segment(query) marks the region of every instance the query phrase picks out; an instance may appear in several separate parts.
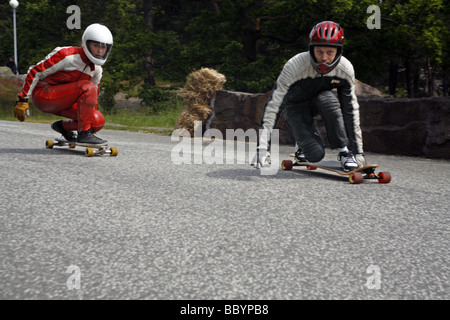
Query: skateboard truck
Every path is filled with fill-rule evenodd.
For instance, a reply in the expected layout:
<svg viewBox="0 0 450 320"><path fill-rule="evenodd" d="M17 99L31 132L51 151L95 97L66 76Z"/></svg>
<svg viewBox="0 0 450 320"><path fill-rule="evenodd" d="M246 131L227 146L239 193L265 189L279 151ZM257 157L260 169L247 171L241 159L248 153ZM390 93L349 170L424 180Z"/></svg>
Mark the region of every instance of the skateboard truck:
<svg viewBox="0 0 450 320"><path fill-rule="evenodd" d="M105 154L109 154L111 156L118 156L118 149L115 147L110 147L107 145L88 145L80 144L76 142L69 141L62 139L56 138L55 141L51 140L46 140L45 144L47 149L51 149L56 146L62 147L67 145L70 149L74 149L78 146L85 147L85 157L92 157L96 155L100 155L101 156Z"/></svg>
<svg viewBox="0 0 450 320"><path fill-rule="evenodd" d="M350 183L354 184L358 184L363 182L364 179L374 179L378 180L379 183L389 183L391 179L391 176L389 172L379 172L377 176L377 174L375 174L375 167L370 167L366 169L365 169L360 172L354 172L350 174L349 175L349 179ZM363 174L362 172L364 172L364 176Z"/></svg>

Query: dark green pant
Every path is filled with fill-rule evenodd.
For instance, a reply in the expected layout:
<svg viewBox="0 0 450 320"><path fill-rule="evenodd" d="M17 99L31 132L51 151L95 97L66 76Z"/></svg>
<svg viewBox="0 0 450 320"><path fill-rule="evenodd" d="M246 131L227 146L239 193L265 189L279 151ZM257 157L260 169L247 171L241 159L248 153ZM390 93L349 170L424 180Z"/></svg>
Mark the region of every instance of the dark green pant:
<svg viewBox="0 0 450 320"><path fill-rule="evenodd" d="M294 136L294 138L304 154L306 159L310 162L317 162L322 160L325 155L325 151L323 142L318 132L313 118L320 113L323 120L331 148L335 149L347 146L347 137L341 109L339 101L332 91L323 91L311 100L294 105L287 105L284 110L285 118Z"/></svg>

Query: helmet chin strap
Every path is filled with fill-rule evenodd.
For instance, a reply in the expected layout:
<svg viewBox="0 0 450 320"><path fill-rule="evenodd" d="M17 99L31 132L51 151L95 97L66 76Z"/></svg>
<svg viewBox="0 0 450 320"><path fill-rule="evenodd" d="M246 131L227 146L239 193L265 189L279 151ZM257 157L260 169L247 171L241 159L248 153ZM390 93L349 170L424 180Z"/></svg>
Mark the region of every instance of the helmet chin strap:
<svg viewBox="0 0 450 320"><path fill-rule="evenodd" d="M316 67L314 67L318 73L322 75L326 74L330 72L336 67L338 59L339 60L340 60L340 56L336 56L332 63L331 64L323 63L325 62L318 63L314 56L313 61L315 66Z"/></svg>
<svg viewBox="0 0 450 320"><path fill-rule="evenodd" d="M331 66L325 63L320 63L319 66L320 70L320 74L325 74L325 71Z"/></svg>

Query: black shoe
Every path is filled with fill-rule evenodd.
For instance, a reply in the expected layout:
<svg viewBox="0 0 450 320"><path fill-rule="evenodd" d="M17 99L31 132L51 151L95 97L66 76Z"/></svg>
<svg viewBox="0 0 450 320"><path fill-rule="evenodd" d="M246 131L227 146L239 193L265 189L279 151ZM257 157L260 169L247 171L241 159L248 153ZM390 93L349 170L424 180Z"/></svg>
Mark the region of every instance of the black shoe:
<svg viewBox="0 0 450 320"><path fill-rule="evenodd" d="M294 159L299 163L302 163L307 162L307 161L303 152L297 144L297 150L296 150Z"/></svg>
<svg viewBox="0 0 450 320"><path fill-rule="evenodd" d="M76 141L77 140L77 136L74 132L70 131L66 131L63 126L63 120L61 120L54 122L51 126L51 128L62 135L67 141L72 142Z"/></svg>
<svg viewBox="0 0 450 320"><path fill-rule="evenodd" d="M95 145L106 145L109 141L98 138L100 137L95 136L92 129L88 129L90 130L78 132L77 140L76 140L78 144Z"/></svg>
<svg viewBox="0 0 450 320"><path fill-rule="evenodd" d="M299 163L303 163L308 162L305 157L305 156L301 150L300 150L295 153L295 160Z"/></svg>

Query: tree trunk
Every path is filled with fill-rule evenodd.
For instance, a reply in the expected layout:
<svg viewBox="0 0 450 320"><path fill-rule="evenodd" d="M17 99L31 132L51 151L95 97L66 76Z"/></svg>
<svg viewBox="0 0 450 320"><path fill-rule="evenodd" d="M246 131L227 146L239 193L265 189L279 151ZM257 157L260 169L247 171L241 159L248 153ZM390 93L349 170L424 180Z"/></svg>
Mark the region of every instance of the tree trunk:
<svg viewBox="0 0 450 320"><path fill-rule="evenodd" d="M146 54L146 61L144 65L144 68L146 72L146 76L144 80L145 84L155 85L156 83L154 77L153 66L154 62L152 56L152 50L153 49L149 48ZM143 3L143 8L144 20L146 24L149 31L153 33L153 4L152 0L144 0Z"/></svg>
<svg viewBox="0 0 450 320"><path fill-rule="evenodd" d="M442 95L445 96L449 96L449 79L448 74L447 72L443 72L442 79Z"/></svg>
<svg viewBox="0 0 450 320"><path fill-rule="evenodd" d="M257 25L254 19L248 16L247 12L248 8L242 8L239 13L242 28L243 28L242 34L243 54L246 59L250 62L254 62L256 60L257 52L257 43L259 39L259 30L257 30Z"/></svg>
<svg viewBox="0 0 450 320"><path fill-rule="evenodd" d="M396 92L397 80L397 72L398 66L392 61L390 62L389 73L389 93L390 95L395 97Z"/></svg>
<svg viewBox="0 0 450 320"><path fill-rule="evenodd" d="M435 78L436 66L431 64L431 60L428 56L427 58L427 77L428 93L430 97L434 96L436 89L434 81Z"/></svg>
<svg viewBox="0 0 450 320"><path fill-rule="evenodd" d="M418 69L417 68L413 68L413 88L414 96L412 97L417 97L420 91L420 73Z"/></svg>
<svg viewBox="0 0 450 320"><path fill-rule="evenodd" d="M220 13L220 8L216 0L211 0L211 3L214 9L214 10L216 13Z"/></svg>
<svg viewBox="0 0 450 320"><path fill-rule="evenodd" d="M408 98L414 98L415 96L414 83L414 75L412 65L412 56L411 52L409 52L405 60L405 67L406 85L408 96Z"/></svg>

